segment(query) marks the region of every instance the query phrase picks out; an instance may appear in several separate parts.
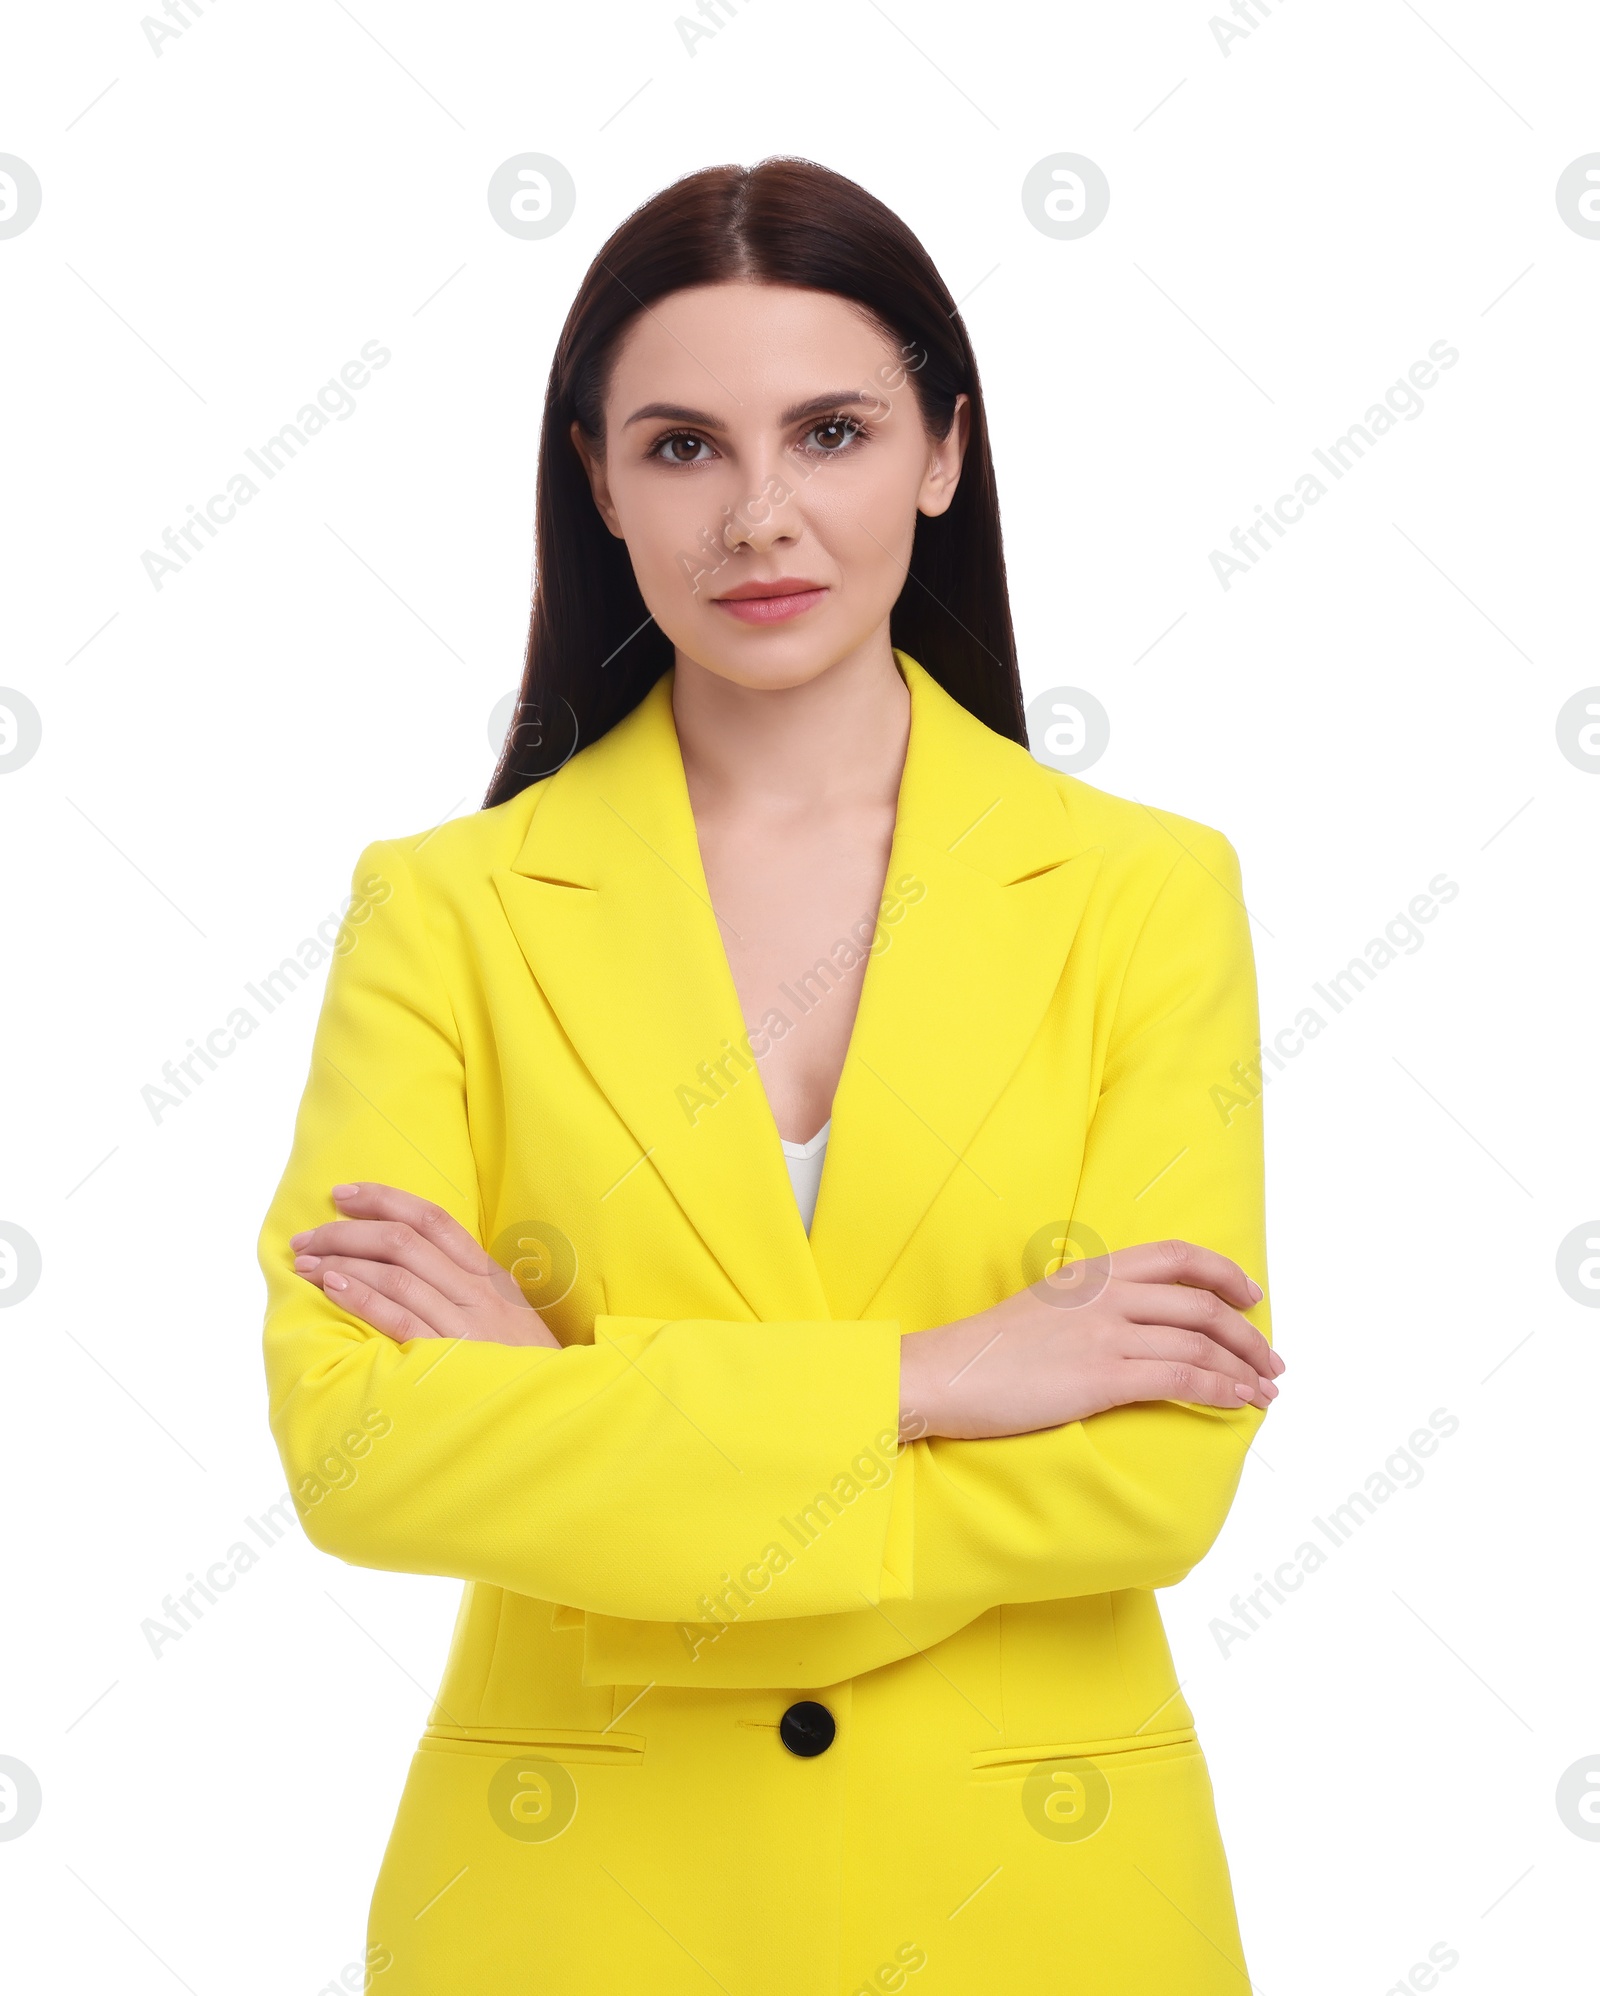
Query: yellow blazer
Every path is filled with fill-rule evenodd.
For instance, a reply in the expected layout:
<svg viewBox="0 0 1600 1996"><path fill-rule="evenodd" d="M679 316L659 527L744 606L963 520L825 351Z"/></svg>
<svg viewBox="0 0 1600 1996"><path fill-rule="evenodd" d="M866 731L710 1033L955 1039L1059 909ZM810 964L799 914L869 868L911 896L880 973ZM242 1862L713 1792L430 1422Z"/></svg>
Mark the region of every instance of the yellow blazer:
<svg viewBox="0 0 1600 1996"><path fill-rule="evenodd" d="M1244 1970L1207 1774L1153 1598L1203 1557L1226 1515L1259 1414L1153 1402L1017 1438L897 1442L899 1335L978 1311L1037 1279L1060 1253L1184 1236L1228 1254L1265 1285L1260 1110L1238 1111L1234 1067L1259 1049L1252 949L1234 850L1218 832L1048 770L973 718L904 652L911 730L886 885L808 1240L754 1060L781 1023L747 1034L701 865L665 677L616 729L507 803L362 852L328 982L288 1164L260 1234L271 1424L307 1536L348 1562L467 1581L442 1686L412 1767L370 1913L382 1996L539 1989L851 1996L861 1990L994 1991L1051 1962L1081 1990L1237 1996ZM331 1185L366 1178L419 1192L521 1267L564 1349L382 1337L292 1272L291 1233L332 1217ZM826 989L828 963L790 983L794 1017Z"/></svg>

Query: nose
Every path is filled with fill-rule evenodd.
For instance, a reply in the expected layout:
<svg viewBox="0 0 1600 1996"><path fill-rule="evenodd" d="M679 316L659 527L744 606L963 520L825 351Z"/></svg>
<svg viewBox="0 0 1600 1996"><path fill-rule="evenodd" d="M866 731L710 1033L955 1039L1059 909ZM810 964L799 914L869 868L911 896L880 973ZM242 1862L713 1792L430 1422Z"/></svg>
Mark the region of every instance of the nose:
<svg viewBox="0 0 1600 1996"><path fill-rule="evenodd" d="M751 494L724 508L721 532L724 546L730 553L744 547L757 554L798 537L798 520L794 509L792 487L775 471Z"/></svg>

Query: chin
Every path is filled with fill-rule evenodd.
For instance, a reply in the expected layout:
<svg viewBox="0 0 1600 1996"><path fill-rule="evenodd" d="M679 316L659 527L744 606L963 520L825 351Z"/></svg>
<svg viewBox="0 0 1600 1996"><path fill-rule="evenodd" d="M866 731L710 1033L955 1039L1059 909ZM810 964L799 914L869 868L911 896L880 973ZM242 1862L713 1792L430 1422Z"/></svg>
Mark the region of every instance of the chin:
<svg viewBox="0 0 1600 1996"><path fill-rule="evenodd" d="M805 633L770 628L740 631L737 641L730 643L727 631L714 633L717 642L701 641L697 632L685 639L673 638L676 648L708 673L737 685L764 690L784 690L803 685L823 675L849 653L860 640L838 641L821 632Z"/></svg>

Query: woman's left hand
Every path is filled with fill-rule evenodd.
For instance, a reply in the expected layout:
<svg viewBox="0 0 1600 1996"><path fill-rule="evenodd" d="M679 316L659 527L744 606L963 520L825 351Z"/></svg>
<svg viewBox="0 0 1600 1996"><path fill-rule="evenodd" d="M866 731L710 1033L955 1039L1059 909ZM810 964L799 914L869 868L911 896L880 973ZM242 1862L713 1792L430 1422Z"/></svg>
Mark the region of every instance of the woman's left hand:
<svg viewBox="0 0 1600 1996"><path fill-rule="evenodd" d="M418 1338L448 1338L561 1348L560 1343L502 1266L442 1207L402 1190L375 1182L333 1187L333 1202L347 1217L292 1236L296 1270L343 1308L399 1344Z"/></svg>

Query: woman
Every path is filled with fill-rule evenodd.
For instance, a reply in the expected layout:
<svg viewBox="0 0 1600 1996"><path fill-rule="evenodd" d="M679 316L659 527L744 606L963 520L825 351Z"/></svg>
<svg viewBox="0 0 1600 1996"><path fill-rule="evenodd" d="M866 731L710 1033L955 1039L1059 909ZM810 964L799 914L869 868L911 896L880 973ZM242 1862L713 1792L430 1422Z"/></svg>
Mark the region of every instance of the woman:
<svg viewBox="0 0 1600 1996"><path fill-rule="evenodd" d="M1050 772L1027 754L979 378L959 315L920 244L863 189L807 162L696 173L637 211L596 257L564 329L549 386L540 465L537 585L521 713L483 811L362 852L287 1169L261 1235L272 1424L308 1536L354 1563L467 1580L444 1682L411 1771L372 1906L369 1958L387 1996L516 1991L992 1991L1045 1962L1080 1989L1230 1995L1247 1985L1208 1779L1150 1590L1182 1578L1212 1543L1281 1367L1266 1339L1260 1124L1213 1107L1215 1086L1258 1051L1252 955L1234 851L1219 833Z"/></svg>

